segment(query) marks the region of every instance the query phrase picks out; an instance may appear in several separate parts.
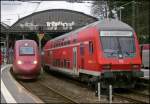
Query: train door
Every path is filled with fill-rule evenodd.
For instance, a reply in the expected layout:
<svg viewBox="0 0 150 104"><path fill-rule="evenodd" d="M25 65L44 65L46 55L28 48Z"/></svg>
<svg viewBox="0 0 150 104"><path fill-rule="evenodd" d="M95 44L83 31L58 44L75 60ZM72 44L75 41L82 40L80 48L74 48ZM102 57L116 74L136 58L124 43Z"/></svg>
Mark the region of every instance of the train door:
<svg viewBox="0 0 150 104"><path fill-rule="evenodd" d="M77 75L78 74L77 63L77 47L74 47L73 50L73 71L74 75Z"/></svg>
<svg viewBox="0 0 150 104"><path fill-rule="evenodd" d="M81 69L84 69L84 44L82 42L80 45L80 55L81 65Z"/></svg>

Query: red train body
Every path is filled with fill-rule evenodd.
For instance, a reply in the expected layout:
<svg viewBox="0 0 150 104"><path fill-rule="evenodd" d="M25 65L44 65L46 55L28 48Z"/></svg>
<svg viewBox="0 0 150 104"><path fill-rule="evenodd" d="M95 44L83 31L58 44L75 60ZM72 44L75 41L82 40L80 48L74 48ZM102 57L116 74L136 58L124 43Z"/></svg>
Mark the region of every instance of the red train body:
<svg viewBox="0 0 150 104"><path fill-rule="evenodd" d="M96 22L77 30L58 37L47 42L44 48L44 60L45 66L49 68L50 70L54 70L64 72L74 76L81 77L79 78L84 79L86 78L89 82L94 81L94 82L101 81L104 86L108 84L112 84L115 88L122 87L120 88L132 87L134 86L136 78L142 77L144 75L143 74L140 70L141 62L139 46L136 34L132 28L123 22L111 19L108 19Z"/></svg>
<svg viewBox="0 0 150 104"><path fill-rule="evenodd" d="M2 63L2 54L0 49L0 66Z"/></svg>
<svg viewBox="0 0 150 104"><path fill-rule="evenodd" d="M17 78L24 79L33 79L37 78L37 77L40 73L41 67L40 56L38 51L38 47L35 41L33 40L19 40L17 41L16 41L14 49L13 65L13 72Z"/></svg>

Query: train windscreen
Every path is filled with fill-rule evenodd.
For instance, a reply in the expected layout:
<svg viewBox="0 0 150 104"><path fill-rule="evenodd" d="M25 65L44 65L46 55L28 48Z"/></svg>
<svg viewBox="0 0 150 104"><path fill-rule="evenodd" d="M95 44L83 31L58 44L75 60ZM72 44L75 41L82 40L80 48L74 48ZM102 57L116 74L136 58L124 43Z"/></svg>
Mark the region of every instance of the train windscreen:
<svg viewBox="0 0 150 104"><path fill-rule="evenodd" d="M29 47L25 46L27 47L20 47L20 53L19 51L20 55L34 55L34 51L33 47Z"/></svg>
<svg viewBox="0 0 150 104"><path fill-rule="evenodd" d="M131 57L135 56L135 43L133 33L130 31L101 31L100 33L100 37L103 50L106 57Z"/></svg>

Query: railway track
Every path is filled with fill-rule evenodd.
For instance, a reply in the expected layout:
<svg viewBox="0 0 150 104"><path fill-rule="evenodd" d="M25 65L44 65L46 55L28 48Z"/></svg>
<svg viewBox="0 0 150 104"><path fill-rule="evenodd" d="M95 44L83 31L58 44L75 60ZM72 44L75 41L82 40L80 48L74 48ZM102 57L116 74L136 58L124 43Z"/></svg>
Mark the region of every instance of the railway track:
<svg viewBox="0 0 150 104"><path fill-rule="evenodd" d="M73 103L77 104L79 102L74 101L74 100L67 96L64 95L66 94L62 94L49 86L48 87L45 83L39 82L25 82L19 81L20 83L21 84L29 91L39 97L43 102L48 103Z"/></svg>
<svg viewBox="0 0 150 104"><path fill-rule="evenodd" d="M136 90L128 90L131 92L138 95L145 97L150 97L150 94L148 92L147 94Z"/></svg>
<svg viewBox="0 0 150 104"><path fill-rule="evenodd" d="M139 104L144 103L144 104L147 103L149 104L150 102L149 103L150 98L149 100L150 95L148 94L141 93L134 90L130 90L130 93L124 93L126 94L122 93L124 94L120 93L122 94L118 93L114 93L112 94L116 97L118 97L122 99L126 100L130 102L137 103L141 103Z"/></svg>
<svg viewBox="0 0 150 104"><path fill-rule="evenodd" d="M72 93L73 94L69 94L71 92L68 92L69 90L65 91L67 90L60 91L60 89L64 89L64 87L62 86L57 86L57 89L53 83L60 83L59 81L52 81L54 80L52 76L57 76L59 77L55 79L59 79L63 80L60 85L62 85L66 80L66 83L73 83L73 85L80 86L82 88L87 88L90 90L92 88L88 88L87 85L84 83L79 82L81 81L74 80L64 76L62 76L59 74L53 75L46 73L44 73L45 76L40 79L39 79L36 81L29 82L19 81L24 87L32 93L39 97L43 102L48 103L79 103L88 102L87 98L85 101L85 95L84 98L81 94L83 94L83 89L78 89L79 93L80 91L80 95L76 95ZM120 102L120 100L123 104L125 102L138 103L149 103L149 100L147 100L149 97L149 95L141 94L140 91L138 93L135 89L135 91L128 91L128 93L113 93L114 98L113 102ZM88 97L88 99L91 99L91 102L99 103L97 101L92 98L94 95L91 97ZM107 100L105 100L105 96L104 98L103 96L104 100L101 102L105 103L109 101ZM65 83L65 88L69 89L72 86L67 87ZM77 87L72 87L72 89L76 88ZM135 96L138 96L136 99ZM91 91L93 92L93 88ZM142 100L145 99L146 97L146 100ZM54 86L51 86L52 85ZM88 92L87 93L88 95Z"/></svg>

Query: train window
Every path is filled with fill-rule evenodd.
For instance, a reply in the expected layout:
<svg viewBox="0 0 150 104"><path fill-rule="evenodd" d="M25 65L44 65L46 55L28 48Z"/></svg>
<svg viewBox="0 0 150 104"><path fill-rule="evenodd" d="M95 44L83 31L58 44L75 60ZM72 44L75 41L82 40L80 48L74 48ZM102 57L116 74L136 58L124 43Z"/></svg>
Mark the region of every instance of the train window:
<svg viewBox="0 0 150 104"><path fill-rule="evenodd" d="M20 55L34 55L35 54L34 51L33 47L29 47L25 46L27 47L20 47L19 52Z"/></svg>
<svg viewBox="0 0 150 104"><path fill-rule="evenodd" d="M73 39L73 43L77 43L77 39Z"/></svg>
<svg viewBox="0 0 150 104"><path fill-rule="evenodd" d="M55 43L53 43L53 49L55 47Z"/></svg>
<svg viewBox="0 0 150 104"><path fill-rule="evenodd" d="M56 66L58 66L58 59L56 59Z"/></svg>
<svg viewBox="0 0 150 104"><path fill-rule="evenodd" d="M69 41L68 39L67 44L70 44L70 40Z"/></svg>
<svg viewBox="0 0 150 104"><path fill-rule="evenodd" d="M58 41L56 44L56 47L58 47Z"/></svg>
<svg viewBox="0 0 150 104"><path fill-rule="evenodd" d="M50 51L47 51L47 55L50 56Z"/></svg>
<svg viewBox="0 0 150 104"><path fill-rule="evenodd" d="M59 47L61 47L61 42L59 42Z"/></svg>
<svg viewBox="0 0 150 104"><path fill-rule="evenodd" d="M70 60L68 60L67 63L67 68L70 68Z"/></svg>
<svg viewBox="0 0 150 104"><path fill-rule="evenodd" d="M56 59L54 59L53 64L53 66L56 66Z"/></svg>
<svg viewBox="0 0 150 104"><path fill-rule="evenodd" d="M66 45L66 41L64 41L64 45Z"/></svg>
<svg viewBox="0 0 150 104"><path fill-rule="evenodd" d="M66 61L66 67L69 68L70 68L70 60L68 58Z"/></svg>
<svg viewBox="0 0 150 104"><path fill-rule="evenodd" d="M58 59L58 66L60 67L61 66L60 59Z"/></svg>
<svg viewBox="0 0 150 104"><path fill-rule="evenodd" d="M63 46L63 40L61 43L61 46Z"/></svg>
<svg viewBox="0 0 150 104"><path fill-rule="evenodd" d="M68 43L67 39L65 42L65 45L69 44Z"/></svg>
<svg viewBox="0 0 150 104"><path fill-rule="evenodd" d="M89 43L89 53L92 54L93 54L94 49L93 46L93 42L91 40Z"/></svg>
<svg viewBox="0 0 150 104"><path fill-rule="evenodd" d="M66 63L66 59L64 59L64 67L66 68L67 67Z"/></svg>
<svg viewBox="0 0 150 104"><path fill-rule="evenodd" d="M133 35L133 33L129 31L107 31L103 32L102 32L100 36L101 40L102 47L105 55L107 57L118 57L120 55L124 57L134 57L135 55L135 41ZM104 34L102 33L106 33ZM107 33L107 36L106 34Z"/></svg>
<svg viewBox="0 0 150 104"><path fill-rule="evenodd" d="M63 61L61 61L61 67L63 67Z"/></svg>
<svg viewBox="0 0 150 104"><path fill-rule="evenodd" d="M55 66L55 60L53 60L53 66Z"/></svg>
<svg viewBox="0 0 150 104"><path fill-rule="evenodd" d="M84 47L82 42L80 45L80 55L84 55Z"/></svg>

